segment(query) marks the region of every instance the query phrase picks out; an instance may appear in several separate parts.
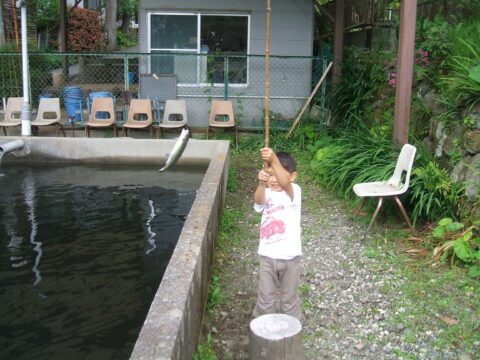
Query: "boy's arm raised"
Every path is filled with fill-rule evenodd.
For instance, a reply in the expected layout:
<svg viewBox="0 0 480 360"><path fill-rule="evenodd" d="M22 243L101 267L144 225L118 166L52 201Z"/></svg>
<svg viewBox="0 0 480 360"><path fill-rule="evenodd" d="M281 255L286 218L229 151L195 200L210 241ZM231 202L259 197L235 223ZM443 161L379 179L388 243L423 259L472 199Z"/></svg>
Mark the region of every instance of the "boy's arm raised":
<svg viewBox="0 0 480 360"><path fill-rule="evenodd" d="M261 205L265 204L266 201L265 194L266 185L268 180L269 175L265 171L261 170L258 175L258 180L259 180L257 188L254 195L254 199L256 204Z"/></svg>

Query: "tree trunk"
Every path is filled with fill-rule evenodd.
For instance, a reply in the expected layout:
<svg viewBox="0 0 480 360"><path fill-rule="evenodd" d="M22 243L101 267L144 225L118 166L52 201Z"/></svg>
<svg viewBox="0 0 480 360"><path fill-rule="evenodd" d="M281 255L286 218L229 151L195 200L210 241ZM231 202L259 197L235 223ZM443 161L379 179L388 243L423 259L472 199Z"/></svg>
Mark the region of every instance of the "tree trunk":
<svg viewBox="0 0 480 360"><path fill-rule="evenodd" d="M67 19L66 0L60 0L60 29L59 33L60 39L60 52L67 52L68 48L67 44L68 40L67 33ZM62 56L62 66L64 78L68 78L69 73L68 60L67 56Z"/></svg>
<svg viewBox="0 0 480 360"><path fill-rule="evenodd" d="M3 10L3 0L2 3L0 5L0 46L5 44L6 42L5 31L5 27Z"/></svg>
<svg viewBox="0 0 480 360"><path fill-rule="evenodd" d="M344 11L345 0L337 0L335 3L335 24L334 39L333 60L334 64L333 71L332 82L333 86L339 83L341 79L341 72L343 52L344 28Z"/></svg>
<svg viewBox="0 0 480 360"><path fill-rule="evenodd" d="M106 20L107 42L107 50L112 51L116 50L117 44L116 26L117 14L117 0L106 0Z"/></svg>
<svg viewBox="0 0 480 360"><path fill-rule="evenodd" d="M304 360L305 356L302 343L301 333L302 327L300 321L292 316L281 314L269 314L258 317L250 322L250 341L249 345L250 359L255 360Z"/></svg>
<svg viewBox="0 0 480 360"><path fill-rule="evenodd" d="M122 17L122 30L124 34L128 39L130 35L130 17L126 14L125 13Z"/></svg>

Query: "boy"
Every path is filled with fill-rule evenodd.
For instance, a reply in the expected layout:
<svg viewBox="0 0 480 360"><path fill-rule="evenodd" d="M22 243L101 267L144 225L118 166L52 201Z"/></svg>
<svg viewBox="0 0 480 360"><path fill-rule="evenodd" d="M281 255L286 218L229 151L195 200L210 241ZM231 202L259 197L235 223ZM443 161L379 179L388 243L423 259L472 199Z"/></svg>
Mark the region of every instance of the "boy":
<svg viewBox="0 0 480 360"><path fill-rule="evenodd" d="M269 148L262 148L260 158L270 166L267 170L261 170L258 175L259 182L254 196L255 204L254 208L258 212L263 212L260 229L260 242L258 252L260 256L259 287L257 302L253 313L254 317L275 312L275 300L277 287L280 291L280 308L281 312L300 319L301 314L298 293L301 269L300 260L302 255L300 219L301 209L301 188L294 182L297 176L295 159L290 154L283 152L275 153Z"/></svg>

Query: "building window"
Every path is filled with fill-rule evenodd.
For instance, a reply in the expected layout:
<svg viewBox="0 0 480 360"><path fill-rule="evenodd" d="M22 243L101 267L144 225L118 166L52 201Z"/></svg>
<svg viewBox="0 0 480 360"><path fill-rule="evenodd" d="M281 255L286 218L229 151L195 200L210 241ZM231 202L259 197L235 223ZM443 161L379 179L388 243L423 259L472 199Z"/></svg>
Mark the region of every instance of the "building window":
<svg viewBox="0 0 480 360"><path fill-rule="evenodd" d="M159 53L163 55L151 56L150 73L176 74L180 84L223 84L225 80L225 69L228 69L228 83L242 85L247 84L248 74L248 62L246 57L230 57L226 65L223 55L246 55L249 51L249 27L250 19L249 15L183 13L153 13L149 14L149 50L152 54ZM201 56L192 56L192 54L201 54Z"/></svg>

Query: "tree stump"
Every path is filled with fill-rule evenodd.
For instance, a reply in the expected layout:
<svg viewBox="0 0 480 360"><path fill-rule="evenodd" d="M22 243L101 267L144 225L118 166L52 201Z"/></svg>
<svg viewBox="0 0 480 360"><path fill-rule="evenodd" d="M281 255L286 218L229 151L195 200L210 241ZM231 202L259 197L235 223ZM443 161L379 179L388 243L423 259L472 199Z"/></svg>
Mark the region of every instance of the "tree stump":
<svg viewBox="0 0 480 360"><path fill-rule="evenodd" d="M271 360L304 360L305 356L302 343L301 334L302 326L299 320L292 316L283 314L269 314L258 317L250 322L250 336L249 351L251 360L258 360L262 359Z"/></svg>

